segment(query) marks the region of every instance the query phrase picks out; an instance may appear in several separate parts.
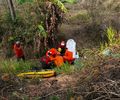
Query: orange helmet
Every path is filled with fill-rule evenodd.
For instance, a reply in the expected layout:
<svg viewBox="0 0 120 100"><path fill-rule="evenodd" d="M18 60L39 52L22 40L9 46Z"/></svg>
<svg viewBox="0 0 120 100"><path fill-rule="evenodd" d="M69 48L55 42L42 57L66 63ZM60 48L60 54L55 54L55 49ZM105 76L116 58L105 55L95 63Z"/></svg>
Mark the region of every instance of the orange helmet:
<svg viewBox="0 0 120 100"><path fill-rule="evenodd" d="M47 51L46 56L48 56L52 55L52 56L57 54L57 50L55 48L51 48L51 49Z"/></svg>

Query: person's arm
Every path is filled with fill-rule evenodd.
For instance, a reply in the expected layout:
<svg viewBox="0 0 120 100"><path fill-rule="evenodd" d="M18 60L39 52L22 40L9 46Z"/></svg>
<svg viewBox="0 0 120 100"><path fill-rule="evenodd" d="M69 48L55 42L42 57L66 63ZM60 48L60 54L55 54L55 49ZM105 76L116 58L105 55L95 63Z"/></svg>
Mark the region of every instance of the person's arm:
<svg viewBox="0 0 120 100"><path fill-rule="evenodd" d="M55 58L51 56L49 57L52 62L53 60L54 62Z"/></svg>
<svg viewBox="0 0 120 100"><path fill-rule="evenodd" d="M16 45L14 45L13 48L13 52L16 53Z"/></svg>

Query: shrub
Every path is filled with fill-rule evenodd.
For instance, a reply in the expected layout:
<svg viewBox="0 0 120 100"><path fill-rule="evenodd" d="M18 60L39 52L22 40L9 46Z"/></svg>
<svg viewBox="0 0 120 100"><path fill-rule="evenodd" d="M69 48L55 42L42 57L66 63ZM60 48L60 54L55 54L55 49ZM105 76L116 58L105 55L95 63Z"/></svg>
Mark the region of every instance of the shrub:
<svg viewBox="0 0 120 100"><path fill-rule="evenodd" d="M55 68L56 73L58 74L63 73L67 73L68 74L72 72L73 70L72 65L71 67L69 63L66 63L64 64L60 67Z"/></svg>
<svg viewBox="0 0 120 100"><path fill-rule="evenodd" d="M73 72L81 70L82 67L83 69L84 65L81 61L77 60L74 62L74 65L72 65L68 63L67 62L63 64L63 66L55 68L55 70L57 74L64 73L69 74Z"/></svg>
<svg viewBox="0 0 120 100"><path fill-rule="evenodd" d="M113 44L115 41L115 36L117 32L116 33L116 29L115 31L112 27L107 27L106 35L107 35L108 40L109 44Z"/></svg>
<svg viewBox="0 0 120 100"><path fill-rule="evenodd" d="M51 95L50 100L59 100L61 99L57 96L52 96Z"/></svg>

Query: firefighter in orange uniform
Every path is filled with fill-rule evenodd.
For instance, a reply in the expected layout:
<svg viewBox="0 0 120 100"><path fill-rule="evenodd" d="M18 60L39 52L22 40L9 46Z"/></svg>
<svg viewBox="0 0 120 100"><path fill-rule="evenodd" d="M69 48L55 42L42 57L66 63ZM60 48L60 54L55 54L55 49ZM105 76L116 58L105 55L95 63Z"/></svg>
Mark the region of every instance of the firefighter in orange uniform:
<svg viewBox="0 0 120 100"><path fill-rule="evenodd" d="M64 56L66 49L66 45L65 41L61 41L61 42L58 46L58 51L59 51L61 56Z"/></svg>
<svg viewBox="0 0 120 100"><path fill-rule="evenodd" d="M63 65L64 61L63 62L63 57L59 55L61 54L54 48L50 49L46 54L46 56L49 55L50 61L53 61L55 65L55 66L59 67Z"/></svg>
<svg viewBox="0 0 120 100"><path fill-rule="evenodd" d="M18 62L21 58L24 62L25 60L25 58L23 50L21 46L20 41L17 41L14 45L14 52Z"/></svg>
<svg viewBox="0 0 120 100"><path fill-rule="evenodd" d="M73 53L67 49L66 48L65 55L63 57L65 62L67 62L71 64L72 64L75 59L74 57L73 59Z"/></svg>

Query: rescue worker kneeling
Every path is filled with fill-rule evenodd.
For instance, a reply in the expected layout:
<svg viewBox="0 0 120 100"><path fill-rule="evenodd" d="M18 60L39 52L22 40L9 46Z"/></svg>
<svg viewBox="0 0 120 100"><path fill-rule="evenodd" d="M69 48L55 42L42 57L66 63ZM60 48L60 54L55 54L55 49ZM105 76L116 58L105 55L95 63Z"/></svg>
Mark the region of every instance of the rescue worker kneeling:
<svg viewBox="0 0 120 100"><path fill-rule="evenodd" d="M66 49L66 45L65 41L63 41L59 44L58 48L57 48L60 53L61 56L64 56Z"/></svg>
<svg viewBox="0 0 120 100"><path fill-rule="evenodd" d="M45 56L46 60L47 67L48 65L50 69L51 66L55 66L59 67L63 65L64 61L63 62L63 57L59 55L61 54L54 48L52 48L46 52L46 58Z"/></svg>
<svg viewBox="0 0 120 100"><path fill-rule="evenodd" d="M69 64L73 64L75 59L74 57L73 59L73 52L72 52L67 49L66 48L65 55L62 57L64 58L64 62L68 62Z"/></svg>
<svg viewBox="0 0 120 100"><path fill-rule="evenodd" d="M53 61L55 66L59 67L63 65L64 61L62 55L61 57L59 53L55 54L50 56L50 60Z"/></svg>

